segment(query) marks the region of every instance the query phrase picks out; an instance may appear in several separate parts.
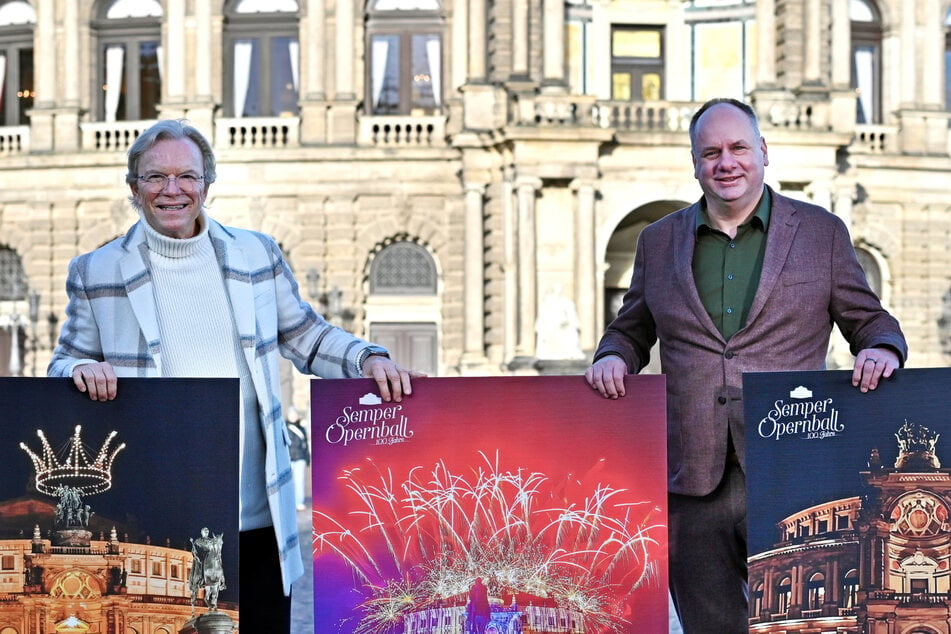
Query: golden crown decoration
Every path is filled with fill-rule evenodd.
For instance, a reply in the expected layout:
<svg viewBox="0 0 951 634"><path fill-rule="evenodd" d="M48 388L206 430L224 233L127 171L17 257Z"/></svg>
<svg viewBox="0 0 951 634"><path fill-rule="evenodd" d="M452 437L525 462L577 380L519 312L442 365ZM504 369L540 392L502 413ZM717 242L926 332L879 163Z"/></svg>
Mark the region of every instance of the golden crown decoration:
<svg viewBox="0 0 951 634"><path fill-rule="evenodd" d="M42 429L36 431L42 443L42 457L21 442L20 446L31 458L36 474L36 490L55 497L61 486L76 488L84 494L95 494L103 492L111 488L112 479L111 468L116 455L127 446L123 443L110 450L110 445L118 432L112 431L107 437L94 460L83 447L81 436L81 425L76 425L72 438L62 456L58 457L51 447Z"/></svg>

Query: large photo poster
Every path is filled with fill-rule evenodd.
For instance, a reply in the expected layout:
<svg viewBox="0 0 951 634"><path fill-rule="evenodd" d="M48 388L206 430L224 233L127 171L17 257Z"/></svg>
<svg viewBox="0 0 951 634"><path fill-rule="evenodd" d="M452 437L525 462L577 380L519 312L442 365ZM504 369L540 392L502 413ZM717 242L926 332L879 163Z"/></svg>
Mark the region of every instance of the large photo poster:
<svg viewBox="0 0 951 634"><path fill-rule="evenodd" d="M851 385L851 371L744 374L748 501L750 632L821 631L879 632L877 623L888 623L891 632L947 632L951 558L951 416L951 368L899 370L874 391L864 394Z"/></svg>
<svg viewBox="0 0 951 634"><path fill-rule="evenodd" d="M372 380L312 381L314 576L315 626L322 633L395 634L664 633L668 627L665 386L662 376L628 377L627 396L614 401L602 398L578 376L548 377L430 378L413 380L414 394L399 403L381 403Z"/></svg>
<svg viewBox="0 0 951 634"><path fill-rule="evenodd" d="M238 388L237 379L119 379L117 399L105 402L92 401L67 379L3 378L0 382L3 424L0 433L0 622L18 632L80 632L185 631L187 625L217 609L217 614L238 622Z"/></svg>

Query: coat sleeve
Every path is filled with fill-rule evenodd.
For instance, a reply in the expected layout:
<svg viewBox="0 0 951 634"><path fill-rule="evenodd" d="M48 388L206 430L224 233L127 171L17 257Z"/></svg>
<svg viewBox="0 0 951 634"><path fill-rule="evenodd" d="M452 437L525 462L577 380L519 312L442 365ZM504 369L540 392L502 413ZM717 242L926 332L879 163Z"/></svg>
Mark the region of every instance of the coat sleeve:
<svg viewBox="0 0 951 634"><path fill-rule="evenodd" d="M647 236L649 232L645 229L638 241L631 284L623 299L622 305L616 317L607 327L594 356L595 361L605 356L612 355L620 356L625 362L630 373L636 373L649 362L651 348L657 339L655 323L646 299L646 286Z"/></svg>
<svg viewBox="0 0 951 634"><path fill-rule="evenodd" d="M880 300L869 287L865 274L856 256L849 234L843 223L836 218L833 249L832 276L832 294L830 302L830 315L849 344L853 355L866 348L885 346L892 348L898 355L903 366L908 354L907 343L897 320L882 307Z"/></svg>
<svg viewBox="0 0 951 634"><path fill-rule="evenodd" d="M88 292L85 285L85 271L92 255L87 254L70 261L66 288L69 300L66 310L67 317L61 331L60 337L47 370L47 375L51 377L69 377L76 366L81 364L98 362L104 360L99 330Z"/></svg>
<svg viewBox="0 0 951 634"><path fill-rule="evenodd" d="M362 376L362 363L373 345L329 323L301 298L298 284L277 245L269 239L269 247L273 264L275 300L277 313L278 343L282 355L290 360L300 372L327 378L352 378Z"/></svg>

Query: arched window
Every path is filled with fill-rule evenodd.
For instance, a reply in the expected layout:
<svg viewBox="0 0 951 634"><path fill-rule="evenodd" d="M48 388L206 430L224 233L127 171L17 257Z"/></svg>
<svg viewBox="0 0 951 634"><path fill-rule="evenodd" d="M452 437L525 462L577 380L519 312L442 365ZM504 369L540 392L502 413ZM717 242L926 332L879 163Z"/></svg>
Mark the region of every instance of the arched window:
<svg viewBox="0 0 951 634"><path fill-rule="evenodd" d="M443 49L444 17L438 0L370 0L367 16L367 64L366 93L371 113L377 115L429 115L438 112L442 106L443 76Z"/></svg>
<svg viewBox="0 0 951 634"><path fill-rule="evenodd" d="M436 293L436 269L431 256L422 246L408 241L398 241L384 248L374 259L371 265L370 280L370 292L376 294L399 295L431 295Z"/></svg>
<svg viewBox="0 0 951 634"><path fill-rule="evenodd" d="M108 0L100 2L91 28L97 37L98 65L96 76L98 91L98 112L100 121L130 121L154 119L158 116L158 106L161 100L161 22L163 13L159 0Z"/></svg>
<svg viewBox="0 0 951 634"><path fill-rule="evenodd" d="M815 610L821 609L825 599L825 579L822 573L818 572L809 577L807 589L808 595L808 609Z"/></svg>
<svg viewBox="0 0 951 634"><path fill-rule="evenodd" d="M26 113L34 104L33 31L36 20L35 10L24 0L12 0L0 4L0 125L10 126L30 124Z"/></svg>
<svg viewBox="0 0 951 634"><path fill-rule="evenodd" d="M784 576L776 586L776 590L777 614L783 614L787 613L791 605L792 591L792 584L790 576Z"/></svg>
<svg viewBox="0 0 951 634"><path fill-rule="evenodd" d="M857 597L859 584L858 577L858 571L855 569L851 569L844 574L842 580L842 597L841 602L843 608L854 608L857 604Z"/></svg>
<svg viewBox="0 0 951 634"><path fill-rule="evenodd" d="M857 92L857 124L875 124L882 123L881 86L882 25L880 15L873 3L868 0L849 0L849 11L851 26L852 66L851 64L852 86Z"/></svg>
<svg viewBox="0 0 951 634"><path fill-rule="evenodd" d="M228 116L243 117L297 116L299 112L298 98L299 90L299 6L295 0L234 0L229 2L225 15L225 111Z"/></svg>
<svg viewBox="0 0 951 634"><path fill-rule="evenodd" d="M369 271L370 294L366 305L369 339L387 348L401 363L432 375L438 374L438 322L440 318L438 291L437 268L433 257L425 247L409 240L396 240L383 247L370 262Z"/></svg>
<svg viewBox="0 0 951 634"><path fill-rule="evenodd" d="M763 601L764 597L764 582L760 582L755 584L750 595L750 615L757 618L764 609Z"/></svg>

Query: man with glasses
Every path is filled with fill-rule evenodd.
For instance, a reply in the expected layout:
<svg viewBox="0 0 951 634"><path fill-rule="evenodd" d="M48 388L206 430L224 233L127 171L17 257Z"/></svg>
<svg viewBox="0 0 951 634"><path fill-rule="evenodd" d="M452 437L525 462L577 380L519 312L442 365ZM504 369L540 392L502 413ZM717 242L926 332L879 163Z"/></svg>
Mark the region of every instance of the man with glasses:
<svg viewBox="0 0 951 634"><path fill-rule="evenodd" d="M207 215L204 206L210 186L216 179L216 161L210 144L197 129L180 121L160 121L140 135L129 150L127 180L140 219L126 235L70 262L67 286L69 297L68 314L47 375L72 378L77 388L94 400L105 401L117 397L117 377L235 377L240 379L240 593L240 624L242 631L280 634L290 630L290 585L303 571L297 531L293 481L281 407L278 353L291 360L301 372L330 378L373 377L385 402L411 394L411 377L423 376L393 363L386 351L329 324L300 298L297 284L275 241L266 235L221 225Z"/></svg>

